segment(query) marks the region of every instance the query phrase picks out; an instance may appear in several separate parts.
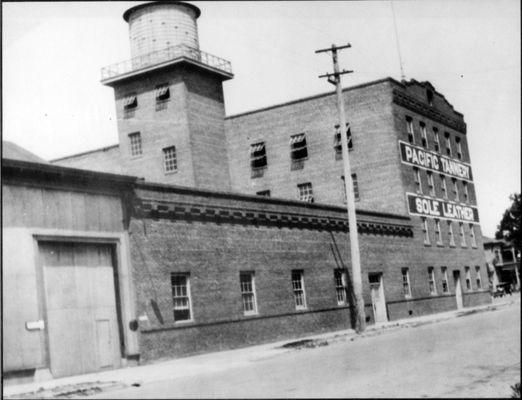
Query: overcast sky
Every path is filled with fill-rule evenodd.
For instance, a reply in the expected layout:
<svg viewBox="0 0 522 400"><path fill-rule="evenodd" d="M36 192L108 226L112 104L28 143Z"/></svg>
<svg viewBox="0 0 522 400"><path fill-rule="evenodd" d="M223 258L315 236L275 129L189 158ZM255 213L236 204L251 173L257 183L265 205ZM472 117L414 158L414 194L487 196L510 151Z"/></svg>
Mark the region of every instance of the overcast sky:
<svg viewBox="0 0 522 400"><path fill-rule="evenodd" d="M117 143L116 116L112 89L99 84L101 67L130 58L127 24L122 20L122 13L137 2L3 2L2 7L3 139L12 141L48 160ZM406 78L431 82L464 117L468 127L468 138L483 233L492 236L504 210L509 204L508 194L520 191L520 73L520 5L518 0L458 0L404 1L394 0L399 42ZM232 61L235 78L224 83L226 111L228 115L332 90L331 85L316 76L331 71L331 60L327 54L313 54L316 49L350 42L353 47L340 53L340 67L356 71L343 77L343 85L348 86L389 76L400 80L400 69L390 1L318 2L257 2L192 2L203 11L198 23L201 50Z"/></svg>

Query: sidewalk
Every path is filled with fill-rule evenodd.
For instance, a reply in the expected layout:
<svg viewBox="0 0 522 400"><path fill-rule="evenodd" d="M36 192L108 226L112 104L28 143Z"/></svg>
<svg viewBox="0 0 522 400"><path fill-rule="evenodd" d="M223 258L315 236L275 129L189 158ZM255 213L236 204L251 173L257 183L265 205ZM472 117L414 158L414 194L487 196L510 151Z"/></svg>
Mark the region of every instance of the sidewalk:
<svg viewBox="0 0 522 400"><path fill-rule="evenodd" d="M133 385L137 386L152 382L176 378L192 376L245 366L257 360L273 357L303 347L315 347L339 341L356 340L403 328L414 327L438 322L479 312L493 310L520 302L520 293L510 296L494 299L492 304L395 321L369 326L363 334L358 335L351 329L326 333L322 334L239 349L205 354L140 366L123 368L107 371L55 379L43 382L35 382L16 385L4 386L3 391L4 397L31 398L49 398L77 394L84 395L101 392L108 389Z"/></svg>

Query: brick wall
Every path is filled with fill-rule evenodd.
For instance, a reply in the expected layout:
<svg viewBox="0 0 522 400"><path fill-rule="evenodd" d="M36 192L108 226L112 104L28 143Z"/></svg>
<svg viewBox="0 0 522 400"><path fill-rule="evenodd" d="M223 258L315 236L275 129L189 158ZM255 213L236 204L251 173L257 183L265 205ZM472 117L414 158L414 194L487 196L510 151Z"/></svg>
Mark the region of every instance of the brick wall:
<svg viewBox="0 0 522 400"><path fill-rule="evenodd" d="M154 182L161 182L191 186L195 185L194 176L193 162L190 146L189 125L187 115L187 91L181 70L177 69L173 71L156 71L152 74L142 75L134 79L121 82L114 86L122 164L122 168L126 173L138 176ZM176 146L177 164L177 172L166 173L164 169L164 161L162 148ZM128 135L135 132L140 132L141 136L143 154L138 156L131 156L129 139ZM156 86L166 83L169 85L170 99L157 107L155 95ZM125 97L134 93L137 97L138 105L134 112L127 117L124 112L123 105Z"/></svg>
<svg viewBox="0 0 522 400"><path fill-rule="evenodd" d="M344 174L342 159L336 157L334 149L334 127L338 122L335 93L300 100L266 109L227 118L225 124L229 151L231 180L233 189L240 192L253 194L262 190L270 190L273 197L295 199L297 195L297 183L312 182L315 202L327 204L343 204L344 194L341 178ZM403 195L401 189L395 136L393 132L393 118L391 110L391 81L385 80L344 90L347 119L350 123L354 149L350 152L351 172L357 174L360 196L357 208L393 212L404 212ZM249 145L261 141L265 142L268 162L268 166L263 177L250 179ZM289 136L305 131L308 150L308 157L302 169L291 170Z"/></svg>
<svg viewBox="0 0 522 400"><path fill-rule="evenodd" d="M147 315L149 321L140 323L140 357L145 361L154 359L244 346L250 344L293 338L313 333L351 328L350 306L337 306L334 276L334 269L341 267L351 270L348 233L333 229L305 226L268 225L243 220L220 222L210 217L201 221L165 210L160 214L142 214L136 211L129 228L134 282L136 288L138 315ZM475 285L474 264L480 261L479 250L442 255L448 251L423 246L419 227L414 227L413 237L375 232L360 232L360 244L364 298L369 323L373 322L368 274L372 272L382 273L389 316L391 320L415 315L448 310L456 308L452 278L453 269L459 269L464 280L464 265L472 266L474 304L489 301L489 292L478 292ZM137 190L138 198L155 199L166 207L187 204L201 209L201 215L205 214L205 207L232 207L239 212L280 212L287 216L306 215L320 219L344 217L344 208L304 204L248 196L220 194L144 185ZM174 322L170 276L172 272L189 273L193 322ZM253 316L244 316L239 280L240 271L254 271L258 314ZM451 295L429 296L427 266L435 266L437 284L440 288L440 263L447 266ZM299 268L304 274L307 309L302 311L295 310L290 271ZM409 224L406 218L359 212L359 223L368 221L392 224ZM412 299L407 302L402 292L401 270L404 266L410 269ZM488 279L483 269L483 284Z"/></svg>

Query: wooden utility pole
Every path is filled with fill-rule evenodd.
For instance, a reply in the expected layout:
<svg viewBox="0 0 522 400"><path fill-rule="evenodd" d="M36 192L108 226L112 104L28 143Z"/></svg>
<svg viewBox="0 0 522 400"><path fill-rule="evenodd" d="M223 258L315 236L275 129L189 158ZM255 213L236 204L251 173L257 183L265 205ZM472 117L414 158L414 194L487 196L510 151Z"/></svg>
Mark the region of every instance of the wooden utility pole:
<svg viewBox="0 0 522 400"><path fill-rule="evenodd" d="M338 47L333 44L330 48L318 50L314 53L328 52L332 52L334 73L329 73L319 76L320 78L327 77L328 82L336 85L337 101L341 134L342 154L343 158L345 187L347 200L347 209L349 230L351 257L353 291L355 304L355 331L358 333L364 332L366 325L364 303L362 296L362 284L360 260L357 226L355 207L355 201L353 189L353 184L349 158L346 122L343 97L342 96L341 75L353 72L345 70L339 72L338 56L337 52L342 49L351 48L350 44Z"/></svg>

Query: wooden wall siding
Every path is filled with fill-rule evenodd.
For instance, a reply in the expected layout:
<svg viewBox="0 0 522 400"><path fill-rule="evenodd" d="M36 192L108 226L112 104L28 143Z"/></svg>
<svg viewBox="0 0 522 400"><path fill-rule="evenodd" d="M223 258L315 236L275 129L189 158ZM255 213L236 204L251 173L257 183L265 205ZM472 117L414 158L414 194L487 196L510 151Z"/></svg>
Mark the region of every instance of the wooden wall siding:
<svg viewBox="0 0 522 400"><path fill-rule="evenodd" d="M83 231L109 231L113 232L123 230L123 217L121 199L117 196L113 195L66 191L43 188L39 188L11 185L3 185L2 209L3 225L7 227L35 227L53 229L61 229Z"/></svg>

